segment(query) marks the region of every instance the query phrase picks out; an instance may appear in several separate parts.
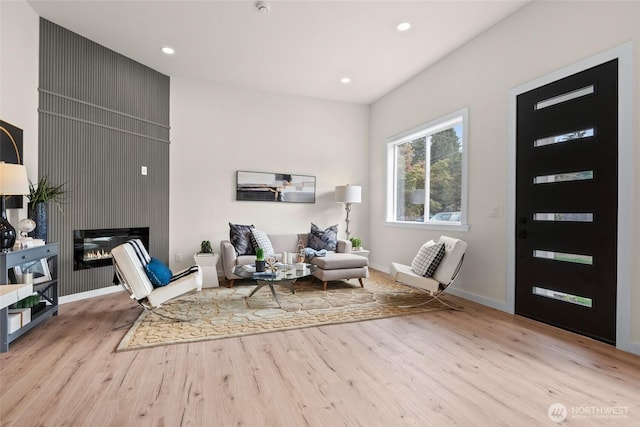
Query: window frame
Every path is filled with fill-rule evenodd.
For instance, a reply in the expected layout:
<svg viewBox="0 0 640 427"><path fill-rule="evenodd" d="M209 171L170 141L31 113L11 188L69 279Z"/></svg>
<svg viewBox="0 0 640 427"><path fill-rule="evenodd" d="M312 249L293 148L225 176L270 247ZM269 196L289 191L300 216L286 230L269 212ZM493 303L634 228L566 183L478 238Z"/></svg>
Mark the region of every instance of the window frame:
<svg viewBox="0 0 640 427"><path fill-rule="evenodd" d="M467 195L468 159L469 134L468 129L468 107L464 108L390 137L385 140L386 158L387 162L386 183L385 220L385 226L453 231L468 231L470 227L468 223ZM400 221L396 220L396 181L397 176L395 152L395 147L422 137L427 137L458 124L462 125L462 135L460 139L462 151L461 204L461 217L459 222L429 222ZM429 170L427 170L427 177L425 177L425 185L429 184Z"/></svg>

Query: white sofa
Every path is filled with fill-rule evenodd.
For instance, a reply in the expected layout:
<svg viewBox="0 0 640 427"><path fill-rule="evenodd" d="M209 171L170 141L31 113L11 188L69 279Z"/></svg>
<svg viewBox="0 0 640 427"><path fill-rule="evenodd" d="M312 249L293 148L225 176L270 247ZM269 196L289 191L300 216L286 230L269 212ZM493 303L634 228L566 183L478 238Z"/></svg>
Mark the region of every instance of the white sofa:
<svg viewBox="0 0 640 427"><path fill-rule="evenodd" d="M329 281L338 280L345 280L355 278L359 280L360 286L364 286L362 279L369 277L368 266L368 258L351 253L351 242L346 240L338 240L336 252L328 251L325 257L313 257L309 262L317 266L314 276L323 282L323 287L325 291ZM234 281L243 278L233 273L234 267L239 265L254 264L256 255L238 255L232 243L228 239L220 242L220 251L224 273L230 287L234 286ZM280 259L282 252L297 253L298 241L302 242L303 247L307 247L308 232L298 234L278 234L268 235L274 250L277 259Z"/></svg>

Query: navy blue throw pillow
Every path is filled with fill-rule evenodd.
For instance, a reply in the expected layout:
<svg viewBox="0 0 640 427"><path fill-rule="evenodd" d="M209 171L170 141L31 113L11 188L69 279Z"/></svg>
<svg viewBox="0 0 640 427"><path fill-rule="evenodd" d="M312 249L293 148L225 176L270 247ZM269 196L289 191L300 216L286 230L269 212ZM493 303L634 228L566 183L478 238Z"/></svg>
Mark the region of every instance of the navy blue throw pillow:
<svg viewBox="0 0 640 427"><path fill-rule="evenodd" d="M170 281L173 275L171 270L161 261L157 259L152 257L150 262L145 266L145 270L150 280L154 287L159 287L166 286Z"/></svg>

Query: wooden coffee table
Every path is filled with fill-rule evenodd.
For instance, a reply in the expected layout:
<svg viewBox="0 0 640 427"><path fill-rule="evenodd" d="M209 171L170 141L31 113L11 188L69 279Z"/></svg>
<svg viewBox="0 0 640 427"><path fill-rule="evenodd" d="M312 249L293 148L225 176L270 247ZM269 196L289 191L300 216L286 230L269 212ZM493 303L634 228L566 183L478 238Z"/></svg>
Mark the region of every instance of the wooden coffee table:
<svg viewBox="0 0 640 427"><path fill-rule="evenodd" d="M247 298L251 297L260 289L265 286L269 287L274 298L280 308L282 308L275 289L274 284L287 286L295 294L294 284L296 280L313 274L317 267L311 264L307 264L303 270L296 270L294 265L286 266L282 264L274 274L269 271L262 273L255 273L251 270L247 270L244 266L235 266L232 273L244 278L248 278L256 280L257 284L256 288L251 292Z"/></svg>

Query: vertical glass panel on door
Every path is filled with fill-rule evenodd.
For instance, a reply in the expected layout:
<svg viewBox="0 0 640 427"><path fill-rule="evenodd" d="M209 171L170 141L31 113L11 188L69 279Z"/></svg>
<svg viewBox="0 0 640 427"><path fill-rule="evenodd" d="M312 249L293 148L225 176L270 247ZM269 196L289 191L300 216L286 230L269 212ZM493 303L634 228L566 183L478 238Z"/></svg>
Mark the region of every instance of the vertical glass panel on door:
<svg viewBox="0 0 640 427"><path fill-rule="evenodd" d="M535 286L532 287L533 294L557 300L578 305L590 308L594 307L593 306L593 299L586 297L574 295L546 288Z"/></svg>
<svg viewBox="0 0 640 427"><path fill-rule="evenodd" d="M558 135L556 135L538 139L534 141L534 147L540 147L550 145L582 140L588 138L592 137L596 134L594 128L588 128Z"/></svg>
<svg viewBox="0 0 640 427"><path fill-rule="evenodd" d="M533 182L535 184L545 184L554 183L575 181L588 180L592 180L594 177L594 171L579 171L577 172L571 172L549 175L538 176L534 177Z"/></svg>
<svg viewBox="0 0 640 427"><path fill-rule="evenodd" d="M594 218L593 213L534 213L533 217L533 221L565 222L593 222Z"/></svg>
<svg viewBox="0 0 640 427"><path fill-rule="evenodd" d="M566 102L588 95L593 94L595 91L593 84L580 89L573 91L554 97L536 103L534 110L540 110L546 108L551 107L558 104Z"/></svg>
<svg viewBox="0 0 640 427"><path fill-rule="evenodd" d="M593 257L589 255L576 254L559 252L542 250L533 250L533 256L537 258L546 259L557 261L567 262L580 264L591 265L593 264Z"/></svg>

